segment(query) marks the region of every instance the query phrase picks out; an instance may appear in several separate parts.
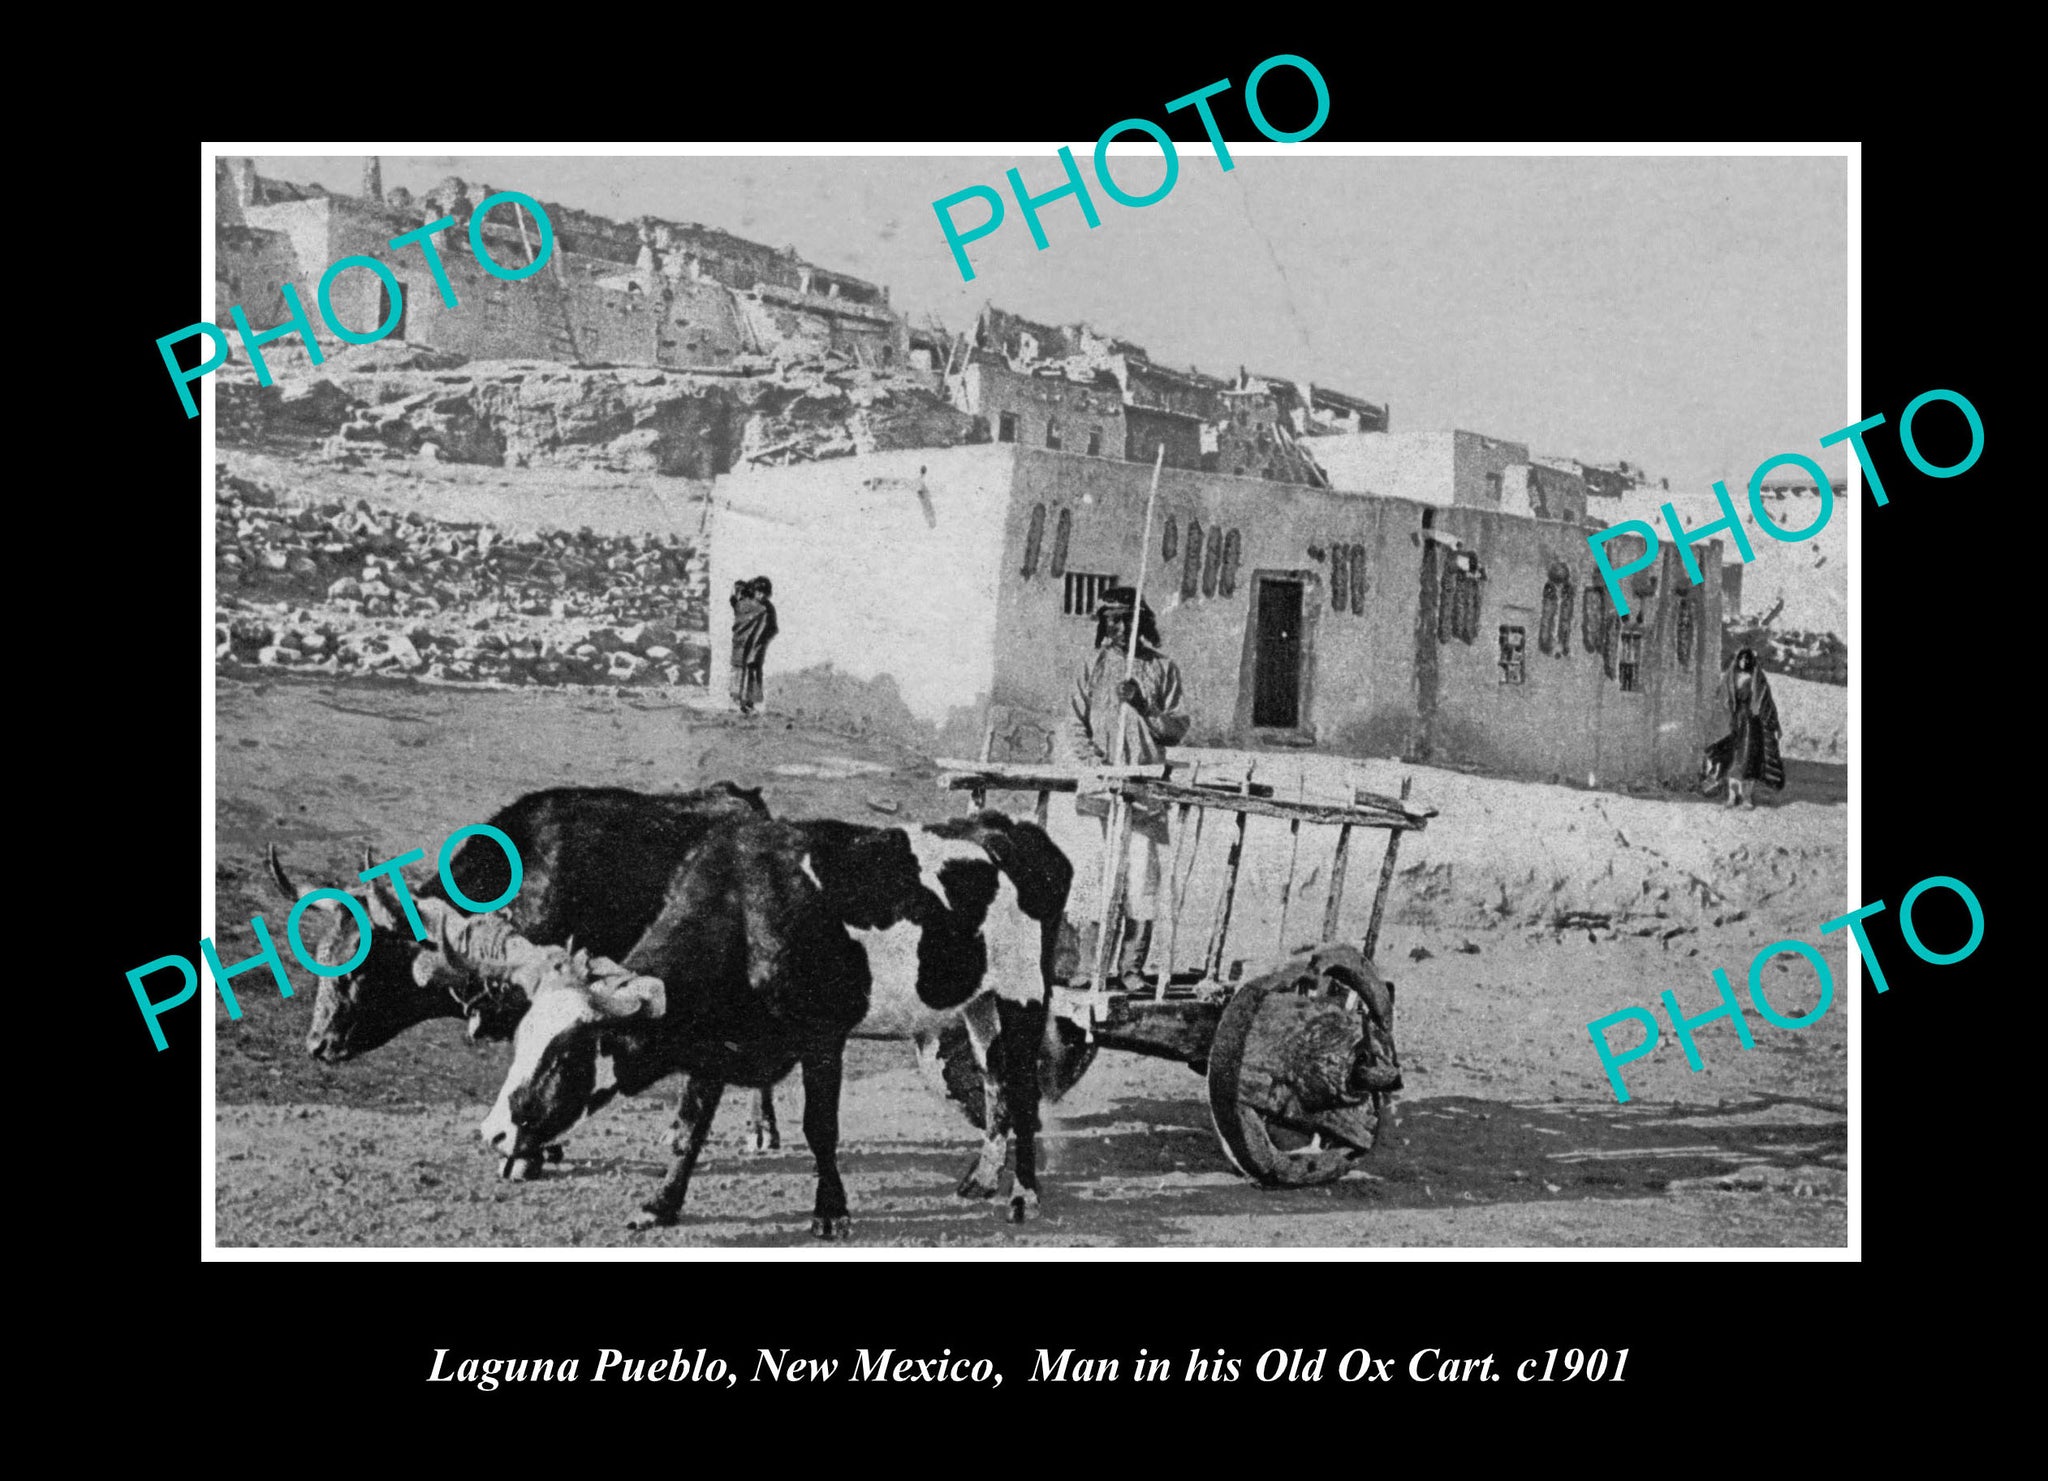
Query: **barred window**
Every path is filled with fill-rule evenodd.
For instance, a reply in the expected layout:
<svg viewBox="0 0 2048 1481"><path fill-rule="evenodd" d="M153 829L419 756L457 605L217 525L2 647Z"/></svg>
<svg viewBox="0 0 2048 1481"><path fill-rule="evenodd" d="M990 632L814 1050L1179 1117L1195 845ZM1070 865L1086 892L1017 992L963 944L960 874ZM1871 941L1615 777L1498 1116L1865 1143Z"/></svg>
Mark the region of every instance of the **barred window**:
<svg viewBox="0 0 2048 1481"><path fill-rule="evenodd" d="M1064 576L1063 603L1063 615L1079 617L1092 617L1103 593L1117 585L1119 580L1116 574L1069 572Z"/></svg>
<svg viewBox="0 0 2048 1481"><path fill-rule="evenodd" d="M1062 442L1056 418L1048 418L1045 440L1045 447L1051 450L1061 450Z"/></svg>
<svg viewBox="0 0 2048 1481"><path fill-rule="evenodd" d="M1014 412L1001 412L998 421L998 442L1017 442L1018 434L1018 418Z"/></svg>
<svg viewBox="0 0 2048 1481"><path fill-rule="evenodd" d="M1525 651L1526 635L1524 627L1503 625L1499 629L1499 666L1501 670L1503 683L1519 685L1525 683Z"/></svg>
<svg viewBox="0 0 2048 1481"><path fill-rule="evenodd" d="M1689 667L1692 663L1696 630L1698 594L1696 590L1687 590L1679 595L1674 618L1676 650L1678 662L1683 667Z"/></svg>
<svg viewBox="0 0 2048 1481"><path fill-rule="evenodd" d="M1089 434L1088 446L1087 450L1089 455L1094 456L1101 454L1102 446L1102 433L1100 429L1091 427Z"/></svg>
<svg viewBox="0 0 2048 1481"><path fill-rule="evenodd" d="M1176 557L1178 542L1177 524L1175 517L1169 514L1166 520L1162 543L1162 560L1170 562Z"/></svg>
<svg viewBox="0 0 2048 1481"><path fill-rule="evenodd" d="M1206 597L1215 595L1224 546L1220 531L1212 531L1209 538L1202 569L1201 582L1202 595Z"/></svg>
<svg viewBox="0 0 2048 1481"><path fill-rule="evenodd" d="M1071 532L1071 511L1063 508L1059 513L1050 565L1050 573L1055 577L1064 576Z"/></svg>
<svg viewBox="0 0 2048 1481"><path fill-rule="evenodd" d="M1191 600L1198 594L1203 553L1203 532L1198 520L1191 519L1188 526L1181 586L1182 600Z"/></svg>
<svg viewBox="0 0 2048 1481"><path fill-rule="evenodd" d="M1042 502L1034 506L1030 519L1021 574L1028 579L1036 574L1042 546L1046 516L1046 508Z"/></svg>
<svg viewBox="0 0 2048 1481"><path fill-rule="evenodd" d="M1240 532L1234 528L1226 535L1223 551L1222 567L1219 578L1220 592L1227 597L1233 595L1236 585L1240 554Z"/></svg>
<svg viewBox="0 0 2048 1481"><path fill-rule="evenodd" d="M1606 619L1612 613L1603 611L1602 604L1606 596L1604 587L1590 584L1583 590L1581 608L1581 635L1583 648L1588 654L1604 652Z"/></svg>
<svg viewBox="0 0 2048 1481"><path fill-rule="evenodd" d="M1348 546L1340 544L1331 546L1330 563L1331 578L1330 585L1332 611L1342 612L1345 608L1349 597L1349 571Z"/></svg>
<svg viewBox="0 0 2048 1481"><path fill-rule="evenodd" d="M1625 692L1635 692L1643 690L1642 659L1644 635L1640 629L1630 628L1619 633L1619 671L1620 689Z"/></svg>
<svg viewBox="0 0 2048 1481"><path fill-rule="evenodd" d="M1349 551L1350 608L1354 615L1363 614L1366 594L1365 549L1362 545L1351 545Z"/></svg>

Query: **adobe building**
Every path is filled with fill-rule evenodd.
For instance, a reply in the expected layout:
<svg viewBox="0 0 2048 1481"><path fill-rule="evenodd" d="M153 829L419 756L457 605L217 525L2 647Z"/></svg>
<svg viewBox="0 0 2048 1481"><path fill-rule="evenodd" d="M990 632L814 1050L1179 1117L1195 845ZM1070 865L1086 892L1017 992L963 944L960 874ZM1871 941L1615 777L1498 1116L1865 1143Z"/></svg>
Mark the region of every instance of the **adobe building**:
<svg viewBox="0 0 2048 1481"><path fill-rule="evenodd" d="M886 288L809 264L793 250L767 247L710 227L648 218L622 223L545 201L556 250L542 272L516 282L491 275L476 260L468 234L472 213L495 187L450 178L415 198L401 188L384 189L377 160L366 160L361 194L346 195L261 177L250 160L223 158L217 163L217 323L239 302L257 330L282 324L288 314L277 284L292 281L328 355L346 348L322 323L314 295L327 266L343 256L364 255L388 264L401 284L400 318L389 342L422 345L475 359L540 358L578 366L638 366L719 370L756 355L762 365L838 353L859 365L882 369L908 365L908 327L889 308ZM370 332L386 321L394 305L377 276L359 269L338 276L330 293L336 316L354 331ZM492 257L508 270L523 267L539 253L538 226L516 203L504 203L487 216L482 236ZM455 223L434 238L458 305L446 306L418 247L392 251L389 240L446 214Z"/></svg>
<svg viewBox="0 0 2048 1481"><path fill-rule="evenodd" d="M1720 584L1688 585L1675 548L1633 580L1630 617L1618 618L1589 557L1584 520L1541 519L1456 500L1439 487L1430 499L1338 491L1168 465L1162 476L1145 583L1194 717L1188 745L1410 758L1604 786L1693 782L1702 746L1717 732ZM766 674L771 709L909 738L932 755L975 757L990 725L995 759L1043 759L1065 717L1074 671L1090 652L1100 591L1138 578L1149 466L1017 441L734 471L714 484L711 540L712 692L728 681L731 584L760 574L771 577L781 622Z"/></svg>

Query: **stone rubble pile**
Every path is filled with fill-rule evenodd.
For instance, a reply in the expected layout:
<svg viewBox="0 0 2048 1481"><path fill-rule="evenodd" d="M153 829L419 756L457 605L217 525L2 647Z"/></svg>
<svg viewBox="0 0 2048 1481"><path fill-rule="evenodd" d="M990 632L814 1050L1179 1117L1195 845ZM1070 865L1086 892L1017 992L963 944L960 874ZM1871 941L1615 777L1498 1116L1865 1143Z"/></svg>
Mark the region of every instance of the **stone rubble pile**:
<svg viewBox="0 0 2048 1481"><path fill-rule="evenodd" d="M447 523L419 514L375 510L365 501L285 508L271 490L221 470L216 516L218 601L215 638L217 663L337 673L375 673L460 682L644 685L704 684L708 669L705 553L674 535L601 536L588 529L516 538L487 525Z"/></svg>
<svg viewBox="0 0 2048 1481"><path fill-rule="evenodd" d="M1834 632L1788 630L1730 618L1724 623L1723 648L1724 669L1742 647L1754 648L1765 672L1826 684L1846 685L1848 681L1848 650L1846 642Z"/></svg>

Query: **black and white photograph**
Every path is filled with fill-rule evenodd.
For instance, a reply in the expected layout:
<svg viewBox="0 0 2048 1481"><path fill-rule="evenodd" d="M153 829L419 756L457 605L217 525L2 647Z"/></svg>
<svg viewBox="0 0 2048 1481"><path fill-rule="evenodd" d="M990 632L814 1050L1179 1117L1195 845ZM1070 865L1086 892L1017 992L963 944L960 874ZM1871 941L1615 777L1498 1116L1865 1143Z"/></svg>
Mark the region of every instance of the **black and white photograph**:
<svg viewBox="0 0 2048 1481"><path fill-rule="evenodd" d="M1407 150L1269 141L1247 126L1227 151L1127 134L1103 152L827 152L219 153L211 177L218 367L163 394L204 400L213 472L212 943L229 968L275 946L292 995L263 967L197 985L211 1102L211 1244L226 1251L978 1249L991 1259L1049 1249L1825 1251L1851 1258L1851 931L1821 929L1851 908L1855 522L1911 519L1905 493L1876 509L1850 439L1857 264L1851 158L1838 146ZM1274 119L1312 107L1273 79Z"/></svg>

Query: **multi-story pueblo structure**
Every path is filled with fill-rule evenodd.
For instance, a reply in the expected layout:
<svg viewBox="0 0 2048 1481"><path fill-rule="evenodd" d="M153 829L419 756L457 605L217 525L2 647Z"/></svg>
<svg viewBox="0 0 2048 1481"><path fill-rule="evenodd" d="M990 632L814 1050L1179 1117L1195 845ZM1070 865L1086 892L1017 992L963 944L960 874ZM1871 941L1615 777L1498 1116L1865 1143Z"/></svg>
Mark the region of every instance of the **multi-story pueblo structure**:
<svg viewBox="0 0 2048 1481"><path fill-rule="evenodd" d="M1647 485L1639 469L1533 454L1525 444L1468 430L1396 430L1387 404L1248 368L1222 377L1154 362L1143 347L1086 326L1036 323L990 306L965 333L909 320L880 287L706 226L644 218L624 224L547 202L556 249L541 273L518 283L487 275L469 255L469 214L495 187L450 180L418 197L384 189L374 160L354 197L260 178L247 160L221 162L218 246L220 313L238 303L259 329L284 319L279 283L313 279L329 261L358 252L388 263L405 290L393 342L480 360L540 359L576 367L647 367L736 384L825 370L848 392L844 417L706 426L711 593L758 574L772 577L783 628L774 653L776 703L889 728L941 754L972 754L992 728L996 760L1046 756L1102 590L1147 571L1147 594L1185 678L1195 744L1401 756L1602 785L1689 781L1717 720L1723 582L1688 583L1676 549L1632 580L1629 616L1617 618L1592 567L1586 541L1628 491ZM438 240L460 307L446 309L418 252L391 252L388 239L446 214L458 223ZM352 327L381 325L393 310L372 273L338 278L333 308ZM483 234L501 264L535 261L535 226L517 207L498 207ZM711 600L712 685L722 685L727 613ZM1141 550L1151 465L1164 456L1150 555ZM1712 572L1719 541L1698 554Z"/></svg>

